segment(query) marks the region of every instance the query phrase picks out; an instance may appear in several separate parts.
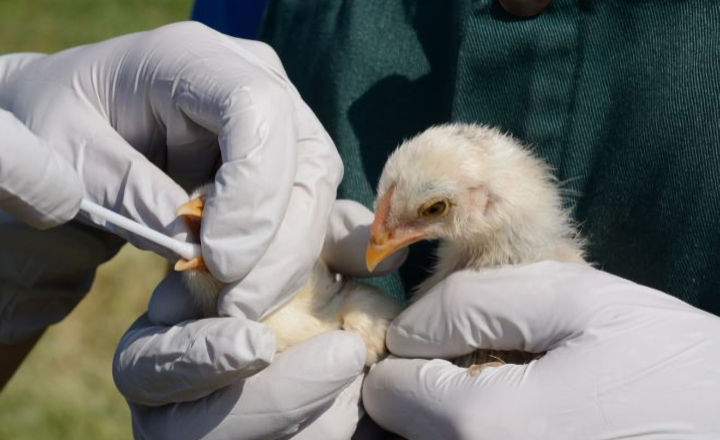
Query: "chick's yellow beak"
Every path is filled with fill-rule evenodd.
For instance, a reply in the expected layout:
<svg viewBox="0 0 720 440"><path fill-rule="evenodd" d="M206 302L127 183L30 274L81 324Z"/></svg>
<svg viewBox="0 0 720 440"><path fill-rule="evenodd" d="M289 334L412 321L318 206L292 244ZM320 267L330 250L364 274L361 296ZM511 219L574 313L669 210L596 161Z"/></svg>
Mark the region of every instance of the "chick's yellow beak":
<svg viewBox="0 0 720 440"><path fill-rule="evenodd" d="M394 190L392 186L385 195L383 195L378 202L373 223L370 230L370 240L366 249L366 266L369 272L373 272L376 267L386 258L397 251L413 243L428 237L428 232L418 228L404 225L388 226L388 219L391 209L391 202Z"/></svg>
<svg viewBox="0 0 720 440"><path fill-rule="evenodd" d="M372 224L370 241L366 249L366 265L369 272L373 272L376 267L386 258L397 251L411 244L421 240L427 238L428 234L424 231L411 228L401 228L388 230L381 225Z"/></svg>
<svg viewBox="0 0 720 440"><path fill-rule="evenodd" d="M389 255L393 252L388 245L388 233L386 232L379 236L373 236L376 234L371 234L371 237L366 249L366 266L369 272L373 272L377 265Z"/></svg>

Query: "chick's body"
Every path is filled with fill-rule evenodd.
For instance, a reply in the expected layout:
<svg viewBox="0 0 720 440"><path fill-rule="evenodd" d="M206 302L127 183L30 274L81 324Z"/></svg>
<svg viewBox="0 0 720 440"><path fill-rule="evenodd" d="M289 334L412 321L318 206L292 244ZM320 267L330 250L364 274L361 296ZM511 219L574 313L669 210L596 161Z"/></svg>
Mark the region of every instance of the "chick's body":
<svg viewBox="0 0 720 440"><path fill-rule="evenodd" d="M387 161L378 185L375 220L372 227L371 243L368 247L368 265L370 269L387 255L404 246L423 239L440 239L436 262L431 276L418 287L414 294L414 300L423 295L435 284L456 270L467 269L481 270L491 267L526 264L547 259L584 264L583 242L563 203L559 188L549 167L513 138L493 128L475 124L449 124L431 128L402 144ZM486 352L474 354L471 360L491 359ZM504 359L513 361L516 357L504 355Z"/></svg>
<svg viewBox="0 0 720 440"><path fill-rule="evenodd" d="M366 364L370 365L376 362L386 353L385 342L386 331L391 321L400 311L400 305L378 289L370 285L345 279L331 271L322 260L318 259L304 284L289 301L267 315L260 321L273 329L276 337L276 350L280 352L288 348L323 332L342 329L356 333L362 338L366 346ZM189 268L186 261L178 265L183 271L183 281L205 316L217 316L217 303L218 297L224 286L205 269L201 261ZM193 205L198 211L196 219L198 228L204 199L212 189L212 185L205 185L194 192L188 205Z"/></svg>

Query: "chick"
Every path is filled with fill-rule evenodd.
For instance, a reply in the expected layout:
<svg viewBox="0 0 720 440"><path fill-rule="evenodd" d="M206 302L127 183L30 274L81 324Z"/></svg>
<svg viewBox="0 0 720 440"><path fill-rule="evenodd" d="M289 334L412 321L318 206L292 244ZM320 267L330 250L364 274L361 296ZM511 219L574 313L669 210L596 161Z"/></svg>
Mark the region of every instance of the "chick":
<svg viewBox="0 0 720 440"><path fill-rule="evenodd" d="M343 279L340 275L332 273L322 260L317 260L306 283L295 293L291 300L267 316L261 321L274 330L276 337L276 350L280 352L317 334L328 331L342 329L359 334L366 344L366 366L375 363L386 354L385 337L390 322L401 310L401 306L378 289L368 284ZM183 281L205 316L217 315L217 298L224 285L212 276L205 267L201 256L189 261L180 259L175 266L175 270L183 271ZM179 209L178 214L185 218L198 238L205 198L213 189L210 184L196 190L191 196L191 200Z"/></svg>
<svg viewBox="0 0 720 440"><path fill-rule="evenodd" d="M415 300L454 271L465 269L481 270L504 265L521 265L548 259L584 264L583 241L563 204L559 188L550 168L516 140L494 128L473 124L449 124L431 128L400 145L387 161L378 184L375 216L366 255L368 269L372 271L385 257L410 244L422 240L436 239L440 240L435 266L430 277L420 285L414 293ZM504 362L521 363L538 356L519 352L493 352L481 350L457 362L463 366L474 365L469 372L477 373L485 366Z"/></svg>

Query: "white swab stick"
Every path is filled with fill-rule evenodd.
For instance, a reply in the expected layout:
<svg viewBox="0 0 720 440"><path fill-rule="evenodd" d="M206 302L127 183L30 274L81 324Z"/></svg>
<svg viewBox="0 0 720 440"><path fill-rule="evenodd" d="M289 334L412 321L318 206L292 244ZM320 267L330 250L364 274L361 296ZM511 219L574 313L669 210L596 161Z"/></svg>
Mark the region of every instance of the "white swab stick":
<svg viewBox="0 0 720 440"><path fill-rule="evenodd" d="M150 241L173 251L185 259L190 260L201 255L201 248L199 244L183 242L172 238L103 207L86 199L82 199L80 209L118 227L142 237Z"/></svg>

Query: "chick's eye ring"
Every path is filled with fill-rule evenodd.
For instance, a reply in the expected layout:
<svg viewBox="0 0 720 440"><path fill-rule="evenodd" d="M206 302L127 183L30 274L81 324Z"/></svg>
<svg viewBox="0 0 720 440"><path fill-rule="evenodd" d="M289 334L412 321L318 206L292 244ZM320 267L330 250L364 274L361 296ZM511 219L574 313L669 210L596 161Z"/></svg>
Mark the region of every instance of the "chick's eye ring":
<svg viewBox="0 0 720 440"><path fill-rule="evenodd" d="M420 217L428 219L429 218L435 218L444 215L448 212L450 206L450 202L446 199L440 200L434 200L427 202L420 207L418 211Z"/></svg>

